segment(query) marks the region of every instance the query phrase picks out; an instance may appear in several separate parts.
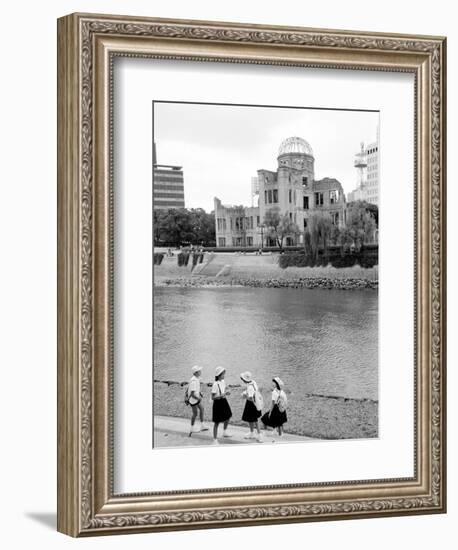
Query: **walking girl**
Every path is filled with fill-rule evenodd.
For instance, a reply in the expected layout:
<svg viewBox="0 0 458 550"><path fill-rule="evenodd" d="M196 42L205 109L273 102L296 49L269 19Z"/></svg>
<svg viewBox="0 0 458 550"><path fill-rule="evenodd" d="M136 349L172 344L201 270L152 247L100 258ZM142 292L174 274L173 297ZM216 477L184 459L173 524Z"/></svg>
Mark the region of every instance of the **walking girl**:
<svg viewBox="0 0 458 550"><path fill-rule="evenodd" d="M213 433L213 444L218 444L218 440L217 437L219 424L223 422L223 437L231 437L231 434L227 430L229 421L232 416L232 411L226 397L231 394L226 389L226 385L224 380L226 369L220 366L216 368L215 375L215 381L212 386L211 395L213 403L212 416L212 421L214 422Z"/></svg>
<svg viewBox="0 0 458 550"><path fill-rule="evenodd" d="M200 379L202 371L202 368L198 366L194 366L192 369L192 376L189 382L187 390L187 401L191 407L192 411L191 422L189 437L195 432L205 431L209 428L204 425L204 409L202 401L203 395L201 391L201 383ZM199 423L196 427L195 423L198 413L199 415Z"/></svg>
<svg viewBox="0 0 458 550"><path fill-rule="evenodd" d="M257 383L253 380L250 372L246 371L240 375L241 380L246 384L246 388L241 395L246 399L246 401L242 416L242 420L248 423L250 431L245 435L245 439L255 439L254 430L256 429L258 442L263 442L263 438L259 426L259 417L261 416L262 406L262 396L258 389Z"/></svg>
<svg viewBox="0 0 458 550"><path fill-rule="evenodd" d="M283 389L284 385L283 381L278 377L274 377L272 380L272 397L270 410L263 415L261 420L265 427L269 426L277 430L280 437L283 433L283 426L287 421L286 407L287 405L287 398Z"/></svg>

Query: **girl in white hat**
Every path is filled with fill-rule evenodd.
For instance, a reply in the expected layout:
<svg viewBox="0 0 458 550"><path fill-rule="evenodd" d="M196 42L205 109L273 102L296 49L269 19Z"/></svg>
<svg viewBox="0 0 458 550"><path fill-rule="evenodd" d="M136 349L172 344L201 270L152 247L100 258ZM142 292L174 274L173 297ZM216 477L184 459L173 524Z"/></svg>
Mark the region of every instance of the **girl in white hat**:
<svg viewBox="0 0 458 550"><path fill-rule="evenodd" d="M192 410L191 423L189 435L190 437L193 432L207 431L208 427L204 425L204 409L202 401L203 395L201 391L201 384L200 377L202 372L202 368L198 366L194 366L192 369L192 376L189 382L187 390L187 398ZM195 423L198 412L200 423L196 427Z"/></svg>
<svg viewBox="0 0 458 550"><path fill-rule="evenodd" d="M262 397L258 389L257 383L253 380L250 372L246 371L240 375L241 380L246 383L246 388L241 395L246 399L246 401L242 416L242 420L248 423L250 431L245 435L245 439L254 439L254 429L256 429L258 442L262 442L263 438L260 429L258 420L262 413Z"/></svg>
<svg viewBox="0 0 458 550"><path fill-rule="evenodd" d="M276 428L280 437L283 433L283 426L287 421L286 407L287 405L287 398L283 389L284 385L283 381L278 377L274 377L272 380L272 397L270 410L262 416L261 420L264 425L269 427Z"/></svg>
<svg viewBox="0 0 458 550"><path fill-rule="evenodd" d="M226 397L231 394L226 389L226 385L224 380L226 369L220 366L216 368L215 375L215 381L212 386L211 395L213 403L212 420L214 422L213 433L213 443L218 444L217 434L219 424L223 422L223 437L231 437L231 433L228 433L227 428L229 421L232 416L232 411Z"/></svg>

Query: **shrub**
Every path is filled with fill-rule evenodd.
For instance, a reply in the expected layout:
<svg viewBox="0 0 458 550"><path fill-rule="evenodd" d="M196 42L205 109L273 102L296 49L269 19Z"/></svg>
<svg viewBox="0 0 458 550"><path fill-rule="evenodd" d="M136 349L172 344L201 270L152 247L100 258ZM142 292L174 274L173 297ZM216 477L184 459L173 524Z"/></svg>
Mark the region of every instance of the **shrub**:
<svg viewBox="0 0 458 550"><path fill-rule="evenodd" d="M156 265L161 265L164 255L163 253L154 253L153 256L153 264Z"/></svg>
<svg viewBox="0 0 458 550"><path fill-rule="evenodd" d="M331 265L336 268L353 267L355 264L357 259L357 255L348 253L345 253L347 254L337 256L337 255L332 258L331 261Z"/></svg>
<svg viewBox="0 0 458 550"><path fill-rule="evenodd" d="M191 254L184 252L180 252L177 256L177 262L179 267L186 266L188 265L189 259L189 255Z"/></svg>
<svg viewBox="0 0 458 550"><path fill-rule="evenodd" d="M194 268L198 262L200 254L196 253L195 252L192 256L192 268Z"/></svg>
<svg viewBox="0 0 458 550"><path fill-rule="evenodd" d="M371 268L378 264L378 246L372 246L368 247L363 247L357 252L352 252L349 250L344 250L340 247L329 247L325 255L320 249L315 260L312 254L307 254L303 251L297 252L288 252L280 255L278 262L280 268L284 269L288 267L314 267L321 266L325 267L329 264L336 268L352 267L357 264L364 268Z"/></svg>

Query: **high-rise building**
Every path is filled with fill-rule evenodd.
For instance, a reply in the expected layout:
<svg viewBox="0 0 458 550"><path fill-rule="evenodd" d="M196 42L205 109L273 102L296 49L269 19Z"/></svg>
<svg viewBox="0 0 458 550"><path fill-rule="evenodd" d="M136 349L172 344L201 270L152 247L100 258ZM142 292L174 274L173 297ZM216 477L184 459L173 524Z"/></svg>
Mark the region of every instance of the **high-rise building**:
<svg viewBox="0 0 458 550"><path fill-rule="evenodd" d="M156 144L153 144L153 208L165 210L175 208L185 208L183 168L181 166L171 165L165 165L157 164L156 151Z"/></svg>
<svg viewBox="0 0 458 550"><path fill-rule="evenodd" d="M379 203L379 148L378 141L368 144L366 149L367 159L367 168L366 191L366 201L370 203L378 205Z"/></svg>

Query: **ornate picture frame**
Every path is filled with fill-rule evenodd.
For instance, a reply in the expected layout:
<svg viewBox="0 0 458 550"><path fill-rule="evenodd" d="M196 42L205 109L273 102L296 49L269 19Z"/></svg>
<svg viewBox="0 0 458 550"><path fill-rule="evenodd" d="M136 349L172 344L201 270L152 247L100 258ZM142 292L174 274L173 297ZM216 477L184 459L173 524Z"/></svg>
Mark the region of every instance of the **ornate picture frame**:
<svg viewBox="0 0 458 550"><path fill-rule="evenodd" d="M58 530L73 537L140 532L238 526L446 512L445 358L445 278L446 244L445 240L446 154L445 143L446 41L444 37L416 36L229 23L86 14L74 14L58 19ZM113 236L112 185L113 153L111 128L113 111L112 64L116 57L192 60L412 73L415 78L415 276L415 431L414 436L415 474L412 478L299 484L295 486L238 487L230 490L210 489L117 495L113 491Z"/></svg>

